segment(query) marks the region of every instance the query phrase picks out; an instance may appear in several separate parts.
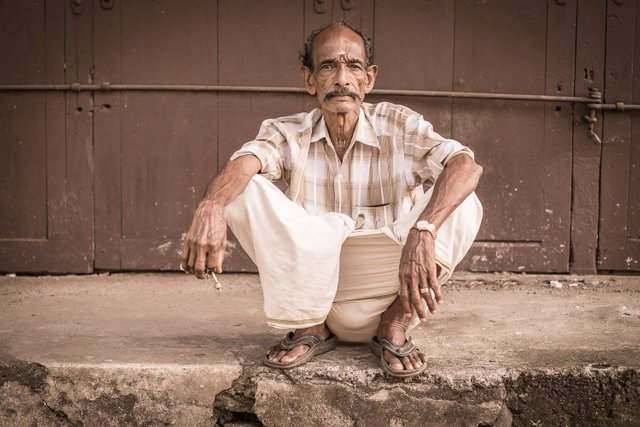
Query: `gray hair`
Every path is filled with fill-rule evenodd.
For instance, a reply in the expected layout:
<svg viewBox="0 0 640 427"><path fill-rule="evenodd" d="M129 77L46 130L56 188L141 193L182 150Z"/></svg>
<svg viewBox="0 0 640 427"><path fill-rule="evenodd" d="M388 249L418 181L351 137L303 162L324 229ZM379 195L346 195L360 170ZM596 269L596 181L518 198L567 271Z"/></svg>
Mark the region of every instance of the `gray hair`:
<svg viewBox="0 0 640 427"><path fill-rule="evenodd" d="M335 20L326 25L311 32L306 41L303 49L299 56L302 65L308 68L312 71L314 70L313 57L313 42L318 35L325 30L335 26L342 26L351 30L360 36L363 42L365 54L365 67L369 67L373 62L372 44L370 40L363 32L344 20Z"/></svg>

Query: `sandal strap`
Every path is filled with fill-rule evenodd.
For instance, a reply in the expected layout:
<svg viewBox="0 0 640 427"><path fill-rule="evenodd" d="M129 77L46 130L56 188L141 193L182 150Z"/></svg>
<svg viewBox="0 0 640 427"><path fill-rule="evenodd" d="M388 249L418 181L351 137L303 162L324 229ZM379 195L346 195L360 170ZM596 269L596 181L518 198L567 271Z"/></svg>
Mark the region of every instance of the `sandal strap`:
<svg viewBox="0 0 640 427"><path fill-rule="evenodd" d="M400 346L398 346L388 339L386 338L379 338L378 341L379 345L397 357L405 357L411 354L416 348L416 346L413 341L411 337L408 337L405 342L405 343Z"/></svg>
<svg viewBox="0 0 640 427"><path fill-rule="evenodd" d="M318 334L306 334L296 339L293 339L293 332L289 332L281 341L278 345L280 349L285 350L291 350L296 347L303 345L308 345L306 346L312 347L323 341L322 337Z"/></svg>

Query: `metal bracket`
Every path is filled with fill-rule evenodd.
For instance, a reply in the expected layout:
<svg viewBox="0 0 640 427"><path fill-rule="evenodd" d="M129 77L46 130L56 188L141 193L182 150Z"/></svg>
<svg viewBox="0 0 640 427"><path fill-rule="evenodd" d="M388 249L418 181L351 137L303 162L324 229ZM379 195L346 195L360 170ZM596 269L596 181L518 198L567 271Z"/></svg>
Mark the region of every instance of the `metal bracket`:
<svg viewBox="0 0 640 427"><path fill-rule="evenodd" d="M341 5L344 11L351 10L354 6L354 0L341 0Z"/></svg>
<svg viewBox="0 0 640 427"><path fill-rule="evenodd" d="M314 0L313 4L314 6L314 12L318 14L324 14L326 11L326 0Z"/></svg>
<svg viewBox="0 0 640 427"><path fill-rule="evenodd" d="M73 14L78 15L82 14L84 10L85 6L83 0L71 0L71 9L73 13Z"/></svg>
<svg viewBox="0 0 640 427"><path fill-rule="evenodd" d="M587 134L592 141L597 145L601 145L602 142L600 138L594 130L595 123L598 121L596 115L596 109L592 108L587 103L587 107L589 110L589 114L582 117L588 123L588 127ZM590 98L594 99L594 104L600 104L602 101L602 94L598 89L594 88L588 88L589 92L588 94Z"/></svg>
<svg viewBox="0 0 640 427"><path fill-rule="evenodd" d="M114 7L115 1L116 0L101 0L101 6L103 10L110 10Z"/></svg>

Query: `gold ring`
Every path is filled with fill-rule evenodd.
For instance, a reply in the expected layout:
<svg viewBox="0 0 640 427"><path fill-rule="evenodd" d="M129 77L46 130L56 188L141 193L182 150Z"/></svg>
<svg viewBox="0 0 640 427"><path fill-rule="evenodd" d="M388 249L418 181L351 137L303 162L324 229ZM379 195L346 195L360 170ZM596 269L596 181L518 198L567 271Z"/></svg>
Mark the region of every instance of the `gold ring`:
<svg viewBox="0 0 640 427"><path fill-rule="evenodd" d="M429 293L429 289L427 288L420 288L420 293L424 295Z"/></svg>

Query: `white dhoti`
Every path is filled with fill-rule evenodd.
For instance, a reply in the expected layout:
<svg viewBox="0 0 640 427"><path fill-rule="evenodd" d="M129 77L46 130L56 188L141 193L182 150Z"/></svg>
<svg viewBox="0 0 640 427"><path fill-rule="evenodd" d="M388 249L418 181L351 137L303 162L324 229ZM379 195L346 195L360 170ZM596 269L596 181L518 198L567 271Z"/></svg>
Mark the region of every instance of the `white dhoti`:
<svg viewBox="0 0 640 427"><path fill-rule="evenodd" d="M245 191L226 207L225 214L228 224L244 249L257 266L264 295L264 310L269 326L286 329L310 327L326 321L329 328L340 340L351 342L368 342L375 335L382 313L395 301L399 290L398 267L403 245L410 229L423 211L431 196L432 190L424 194L410 211L391 224L378 230L354 230L355 222L347 215L336 213L313 216L287 198L278 188L261 176L255 176L249 183ZM471 194L447 219L438 230L438 238L435 243L436 261L440 269L439 280L444 283L470 248L479 228L482 216L482 207L475 194Z"/></svg>

